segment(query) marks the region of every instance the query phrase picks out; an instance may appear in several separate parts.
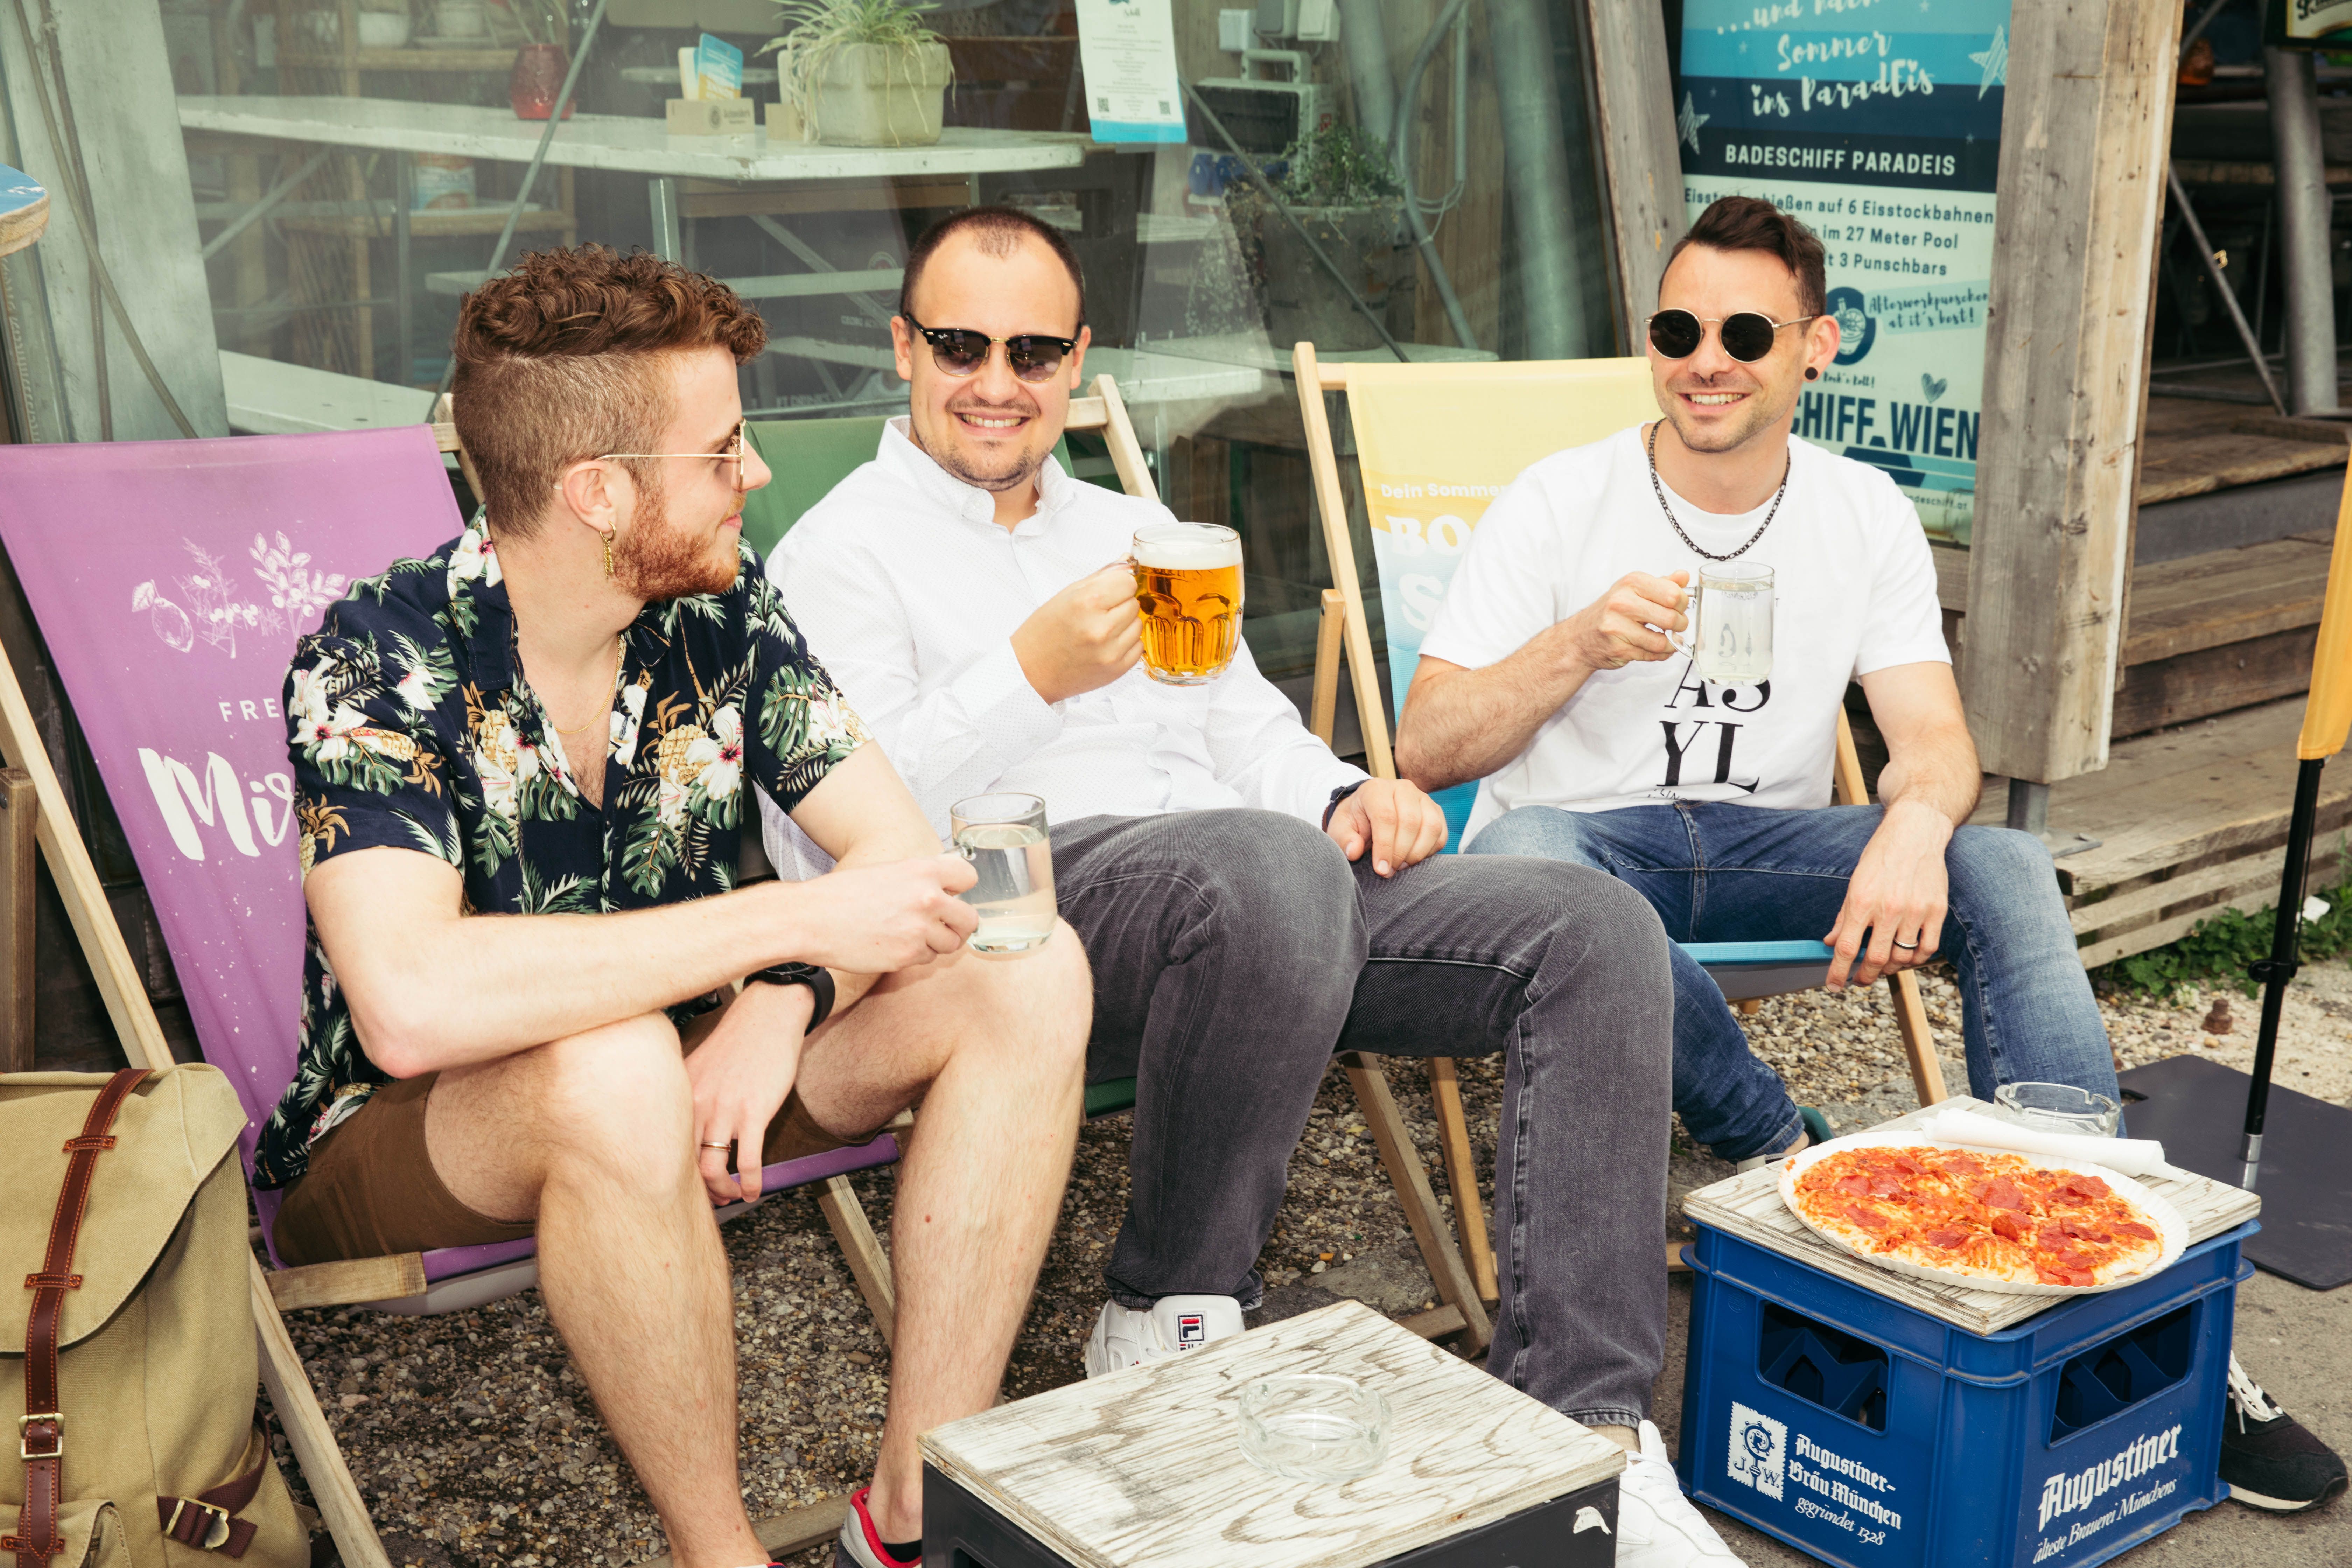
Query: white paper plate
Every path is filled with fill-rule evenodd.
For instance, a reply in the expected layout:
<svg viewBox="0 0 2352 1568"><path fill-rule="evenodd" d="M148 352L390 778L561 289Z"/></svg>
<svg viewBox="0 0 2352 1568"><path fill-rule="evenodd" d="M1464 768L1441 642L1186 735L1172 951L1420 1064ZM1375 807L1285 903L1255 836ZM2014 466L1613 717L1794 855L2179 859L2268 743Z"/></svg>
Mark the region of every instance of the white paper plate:
<svg viewBox="0 0 2352 1568"><path fill-rule="evenodd" d="M1934 1282L2004 1294L2069 1297L2105 1292L2132 1285L2170 1268L2189 1245L2188 1223L2171 1203L2132 1178L2095 1163L1896 1132L1856 1134L1810 1147L1781 1165L1779 1191L1788 1210L1817 1235L1855 1257L1889 1270ZM1881 1146L1961 1151L1985 1155L2012 1155L2031 1166L2101 1178L2118 1194L2139 1206L2158 1228L2164 1247L2160 1257L2151 1268L2098 1285L2082 1287L1993 1279L1863 1251L1839 1235L1813 1224L1795 1202L1795 1179L1813 1163L1843 1150Z"/></svg>

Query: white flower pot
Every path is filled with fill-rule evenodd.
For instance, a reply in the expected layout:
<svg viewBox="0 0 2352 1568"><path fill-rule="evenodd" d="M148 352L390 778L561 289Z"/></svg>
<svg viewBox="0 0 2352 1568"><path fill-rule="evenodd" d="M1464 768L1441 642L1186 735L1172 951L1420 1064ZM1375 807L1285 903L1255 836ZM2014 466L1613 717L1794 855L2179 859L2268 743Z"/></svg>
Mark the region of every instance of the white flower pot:
<svg viewBox="0 0 2352 1568"><path fill-rule="evenodd" d="M934 144L941 136L945 91L953 78L950 54L944 43L932 43L909 49L870 44L849 45L830 53L810 87L815 140L825 144L855 146L904 146Z"/></svg>

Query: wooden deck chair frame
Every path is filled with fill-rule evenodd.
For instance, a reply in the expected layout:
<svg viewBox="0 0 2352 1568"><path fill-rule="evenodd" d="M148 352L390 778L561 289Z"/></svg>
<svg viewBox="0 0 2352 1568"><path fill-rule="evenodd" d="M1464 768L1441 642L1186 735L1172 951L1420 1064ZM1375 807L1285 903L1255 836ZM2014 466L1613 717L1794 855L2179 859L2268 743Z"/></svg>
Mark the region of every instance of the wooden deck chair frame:
<svg viewBox="0 0 2352 1568"><path fill-rule="evenodd" d="M1369 771L1378 778L1397 777L1348 519L1349 512L1324 394L1348 390L1348 365L1320 363L1312 342L1295 344L1293 361L1316 501L1336 586L1322 593L1309 725L1328 745L1335 731L1339 679L1343 663L1349 674ZM1428 1064L1443 1158L1469 1269L1480 1297L1495 1300L1497 1289L1493 1254L1454 1060L1433 1057ZM1920 1102L1932 1105L1948 1095L1915 973L1907 971L1890 978L1896 1019ZM1833 793L1838 804L1867 804L1869 795L1843 709L1838 712ZM1671 1267L1681 1267L1679 1242L1664 1248ZM1742 1011L1752 1011L1759 996L1741 1001Z"/></svg>

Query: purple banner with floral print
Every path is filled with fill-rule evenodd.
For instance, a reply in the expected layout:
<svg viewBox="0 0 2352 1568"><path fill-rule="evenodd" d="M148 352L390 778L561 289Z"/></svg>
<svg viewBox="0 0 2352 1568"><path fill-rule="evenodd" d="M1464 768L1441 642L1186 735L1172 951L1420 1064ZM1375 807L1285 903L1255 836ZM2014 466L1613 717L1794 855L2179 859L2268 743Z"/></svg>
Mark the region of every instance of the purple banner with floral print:
<svg viewBox="0 0 2352 1568"><path fill-rule="evenodd" d="M324 606L400 556L425 556L463 528L432 434L424 426L370 432L142 443L0 447L0 542L22 584L152 899L205 1058L235 1079L249 1116L244 1154L295 1070L304 927L282 690L295 637L316 628Z"/></svg>

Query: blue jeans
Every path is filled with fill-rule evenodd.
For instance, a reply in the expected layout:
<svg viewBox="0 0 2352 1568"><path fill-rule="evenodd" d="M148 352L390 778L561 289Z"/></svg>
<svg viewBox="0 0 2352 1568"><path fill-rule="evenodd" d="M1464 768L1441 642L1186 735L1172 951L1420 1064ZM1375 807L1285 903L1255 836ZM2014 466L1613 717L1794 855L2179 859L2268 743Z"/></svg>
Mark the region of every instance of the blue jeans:
<svg viewBox="0 0 2352 1568"><path fill-rule="evenodd" d="M1467 847L1467 854L1545 857L1601 868L1643 893L1675 942L1822 939L1836 921L1852 872L1884 816L1879 805L1781 810L1720 803L1683 803L1584 814L1540 805L1513 809L1486 827ZM1958 973L1970 1093L1986 1100L2005 1081L2057 1081L2120 1100L2110 1047L2046 850L2033 837L2006 829L1962 826L1947 848L1950 901L1938 948ZM1674 948L1674 1102L1690 1135L1728 1161L1779 1151L1796 1140L1801 1118L1776 1073L1757 1058L1718 987L1680 946Z"/></svg>

